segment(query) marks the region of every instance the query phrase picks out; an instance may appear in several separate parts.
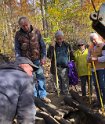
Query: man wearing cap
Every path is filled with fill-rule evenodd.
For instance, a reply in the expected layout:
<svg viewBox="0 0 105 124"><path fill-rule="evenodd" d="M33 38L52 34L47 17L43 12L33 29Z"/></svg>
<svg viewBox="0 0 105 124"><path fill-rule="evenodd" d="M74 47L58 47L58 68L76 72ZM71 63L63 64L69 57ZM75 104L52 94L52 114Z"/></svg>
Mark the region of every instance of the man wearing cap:
<svg viewBox="0 0 105 124"><path fill-rule="evenodd" d="M56 41L55 42L53 41L51 45L50 45L48 49L48 53L47 55L50 60L51 58L51 72L55 78L55 68L57 68L59 83L60 93L63 94L68 94L69 92L69 84L68 71L68 67L69 57L72 61L73 57L73 55L72 54L70 45L66 42L64 40L64 35L62 31L60 30L55 33L55 37ZM54 49L55 51L56 57L55 59L54 53ZM55 60L56 59L56 66L55 64Z"/></svg>
<svg viewBox="0 0 105 124"><path fill-rule="evenodd" d="M0 65L0 124L12 124L14 118L16 118L18 124L35 124L35 114L36 114L34 101L33 97L35 96L33 94L34 90L33 75L31 74L39 68L33 64L28 58L24 57L20 57L15 60L17 61L7 64L8 63Z"/></svg>
<svg viewBox="0 0 105 124"><path fill-rule="evenodd" d="M78 74L78 75L80 78L81 82L81 86L82 96L84 96L85 99L86 97L86 83L89 84L88 87L90 84L90 90L89 88L91 95L92 93L92 83L91 76L91 72L90 68L91 70L90 66L87 61L88 52L88 48L87 50L85 43L86 44L85 40L81 39L80 40L79 39L77 43L78 45L78 50L75 51L74 54L76 66Z"/></svg>
<svg viewBox="0 0 105 124"><path fill-rule="evenodd" d="M35 72L37 80L37 84L39 85L36 85L34 93L35 96L41 98L43 101L48 102L52 102L45 96L47 96L46 87L45 85L46 81L44 75L43 67L41 67L45 64L46 58L46 47L41 35L40 31L34 28L33 27L30 23L28 19L29 18L24 17L20 17L18 23L20 27L20 30L16 32L15 39L15 49L16 57L19 57L20 56L29 58L32 62L38 66L39 66L39 69Z"/></svg>

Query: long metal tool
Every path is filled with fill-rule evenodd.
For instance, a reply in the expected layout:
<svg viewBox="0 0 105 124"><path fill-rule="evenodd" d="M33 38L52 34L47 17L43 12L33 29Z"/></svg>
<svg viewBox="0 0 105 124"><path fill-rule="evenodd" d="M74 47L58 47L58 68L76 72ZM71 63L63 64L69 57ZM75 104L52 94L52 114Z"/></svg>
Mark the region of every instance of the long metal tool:
<svg viewBox="0 0 105 124"><path fill-rule="evenodd" d="M93 60L92 63L95 75L97 88L98 89L99 97L101 105L102 112L104 115L104 106L102 98L101 91L99 85L97 74L96 69L94 62Z"/></svg>
<svg viewBox="0 0 105 124"><path fill-rule="evenodd" d="M56 86L58 97L60 96L60 92L58 79L58 73L57 68L56 57L56 53L54 48L54 58L55 62L54 60L55 64L55 74L56 82Z"/></svg>

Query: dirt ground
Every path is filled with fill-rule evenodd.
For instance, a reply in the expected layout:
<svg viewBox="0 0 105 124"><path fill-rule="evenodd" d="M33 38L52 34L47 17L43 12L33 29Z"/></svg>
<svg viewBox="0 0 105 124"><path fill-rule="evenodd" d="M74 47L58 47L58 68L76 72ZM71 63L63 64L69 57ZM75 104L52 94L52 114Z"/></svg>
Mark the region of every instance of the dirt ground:
<svg viewBox="0 0 105 124"><path fill-rule="evenodd" d="M63 100L64 96L62 95L61 94L58 98L57 92L55 92L54 85L53 86L54 82L54 81L50 72L50 62L48 59L47 62L45 66L44 65L44 69L46 80L46 86L48 94L48 98L50 98L52 103L53 104L59 108L62 108ZM80 97L81 96L81 92L80 81L76 87L72 86L70 86L70 91L72 89L79 93ZM92 100L95 100L96 98L94 86L93 85L93 89ZM87 96L89 99L88 89L88 85L87 88Z"/></svg>

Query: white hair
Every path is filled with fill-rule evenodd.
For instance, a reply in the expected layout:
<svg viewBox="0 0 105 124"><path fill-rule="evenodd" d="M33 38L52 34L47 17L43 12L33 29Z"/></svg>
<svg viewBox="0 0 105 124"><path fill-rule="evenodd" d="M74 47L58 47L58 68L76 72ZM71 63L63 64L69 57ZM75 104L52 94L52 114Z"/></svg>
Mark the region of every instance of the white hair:
<svg viewBox="0 0 105 124"><path fill-rule="evenodd" d="M99 35L98 34L94 32L95 33L91 33L90 35L90 39L92 42L93 38L93 37L98 38L99 38Z"/></svg>
<svg viewBox="0 0 105 124"><path fill-rule="evenodd" d="M25 20L29 21L27 17L23 16L19 18L18 22L19 26L21 22L25 22L23 21Z"/></svg>
<svg viewBox="0 0 105 124"><path fill-rule="evenodd" d="M63 32L60 30L59 30L55 33L55 37L62 36L64 36Z"/></svg>

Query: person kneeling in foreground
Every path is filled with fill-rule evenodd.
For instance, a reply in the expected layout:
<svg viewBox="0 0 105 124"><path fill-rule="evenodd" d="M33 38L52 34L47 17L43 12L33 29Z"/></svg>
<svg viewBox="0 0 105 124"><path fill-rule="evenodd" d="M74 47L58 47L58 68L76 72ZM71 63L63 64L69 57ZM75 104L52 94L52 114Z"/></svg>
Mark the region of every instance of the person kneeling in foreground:
<svg viewBox="0 0 105 124"><path fill-rule="evenodd" d="M14 118L16 117L17 119L17 123L20 124L35 124L35 116L36 110L35 112L34 95L34 86L32 72L38 69L38 67L31 62L28 58L24 57L18 57L15 62L7 64L4 64L0 65L0 124L12 124Z"/></svg>

